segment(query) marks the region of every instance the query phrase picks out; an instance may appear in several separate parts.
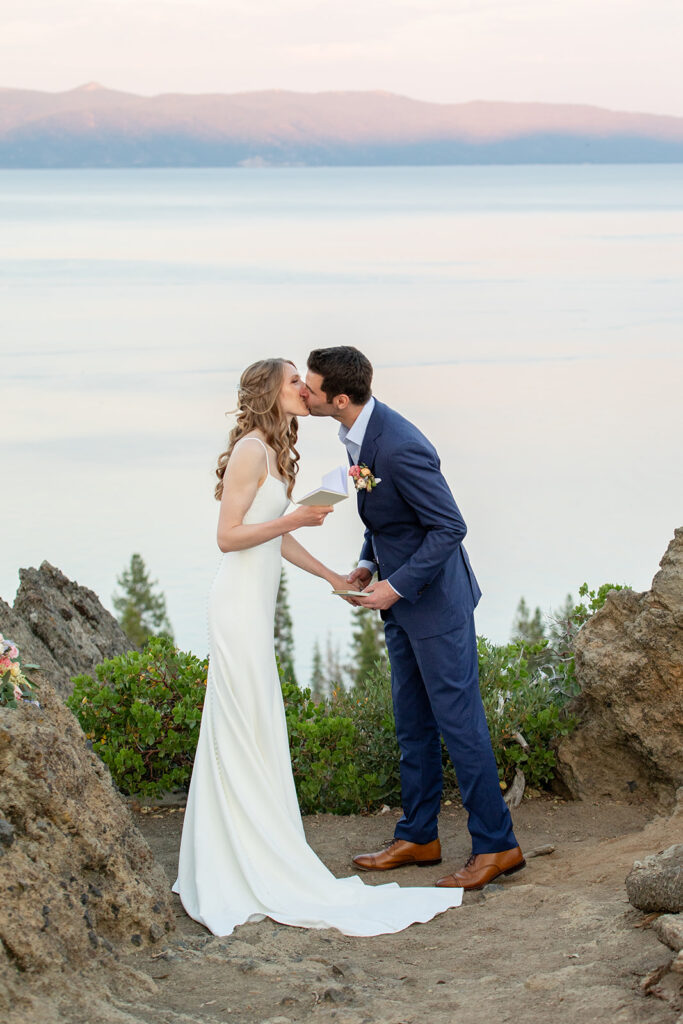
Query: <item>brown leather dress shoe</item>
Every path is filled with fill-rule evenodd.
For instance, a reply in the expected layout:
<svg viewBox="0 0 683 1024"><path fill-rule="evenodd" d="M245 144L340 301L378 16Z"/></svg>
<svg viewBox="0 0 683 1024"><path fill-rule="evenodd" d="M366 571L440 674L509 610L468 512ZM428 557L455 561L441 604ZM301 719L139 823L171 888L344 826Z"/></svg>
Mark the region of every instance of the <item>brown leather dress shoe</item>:
<svg viewBox="0 0 683 1024"><path fill-rule="evenodd" d="M512 849L495 853L471 855L463 868L452 874L438 880L435 884L439 887L461 887L466 890L479 890L499 876L504 875L510 875L523 868L526 862L519 846Z"/></svg>
<svg viewBox="0 0 683 1024"><path fill-rule="evenodd" d="M393 869L406 865L416 865L421 867L439 864L441 860L441 850L439 838L426 844L418 844L395 838L386 843L384 849L375 853L360 854L353 857L353 862L355 866L364 870L386 870Z"/></svg>

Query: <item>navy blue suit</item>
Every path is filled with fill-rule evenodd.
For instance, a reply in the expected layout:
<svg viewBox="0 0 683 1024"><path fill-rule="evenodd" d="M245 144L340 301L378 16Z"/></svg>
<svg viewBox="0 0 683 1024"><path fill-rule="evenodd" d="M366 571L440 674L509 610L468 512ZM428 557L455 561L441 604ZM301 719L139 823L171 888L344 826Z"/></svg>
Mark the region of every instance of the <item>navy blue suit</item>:
<svg viewBox="0 0 683 1024"><path fill-rule="evenodd" d="M442 784L440 735L444 739L455 768L475 854L503 851L517 846L508 809L502 796L479 689L477 653L473 613L481 593L462 542L466 533L465 523L442 473L436 449L413 424L381 402L376 402L367 426L359 458L382 481L371 492L358 491L358 512L367 530L360 558L377 562L380 579L387 579L403 597L382 614L392 673L392 692L399 747L403 812L395 831L396 838L427 844L437 836Z"/></svg>

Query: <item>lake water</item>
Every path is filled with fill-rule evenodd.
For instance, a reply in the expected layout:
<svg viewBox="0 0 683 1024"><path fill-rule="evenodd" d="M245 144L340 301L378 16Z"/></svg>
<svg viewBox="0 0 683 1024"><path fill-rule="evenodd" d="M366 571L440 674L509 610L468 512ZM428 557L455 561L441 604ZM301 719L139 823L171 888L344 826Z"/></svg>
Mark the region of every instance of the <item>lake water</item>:
<svg viewBox="0 0 683 1024"><path fill-rule="evenodd" d="M178 643L203 655L206 649L205 599L217 562L212 468L226 437L240 369L258 357L285 354L303 368L310 348L350 342L365 351L376 367L375 392L431 436L469 528L467 547L483 590L477 629L496 640L507 639L518 598L548 610L582 583L626 582L645 590L683 512L681 460L683 373L683 168L656 165L248 170L0 171L0 292L2 507L1 596L12 602L20 568L46 559L97 592L108 606L118 573L138 550L165 593ZM307 681L314 639L348 645L350 608L327 594L325 583L289 570L299 673ZM351 500L339 506L323 529L300 532L302 543L341 569L353 565L362 533ZM345 460L333 421L302 419L300 493L314 488L323 472Z"/></svg>

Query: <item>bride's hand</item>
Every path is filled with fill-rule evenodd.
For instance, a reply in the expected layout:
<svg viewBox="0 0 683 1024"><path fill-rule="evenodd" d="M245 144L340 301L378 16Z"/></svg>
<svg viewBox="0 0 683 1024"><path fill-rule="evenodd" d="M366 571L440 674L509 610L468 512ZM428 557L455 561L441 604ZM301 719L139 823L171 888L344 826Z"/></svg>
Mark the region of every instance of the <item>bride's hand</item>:
<svg viewBox="0 0 683 1024"><path fill-rule="evenodd" d="M288 514L288 518L292 524L291 530L309 526L321 526L327 515L334 510L332 506L301 506L293 512Z"/></svg>
<svg viewBox="0 0 683 1024"><path fill-rule="evenodd" d="M356 581L349 583L348 579L346 575L330 571L326 578L334 590L341 590L345 591L356 590L360 591L363 587ZM355 606L359 604L351 597L345 597L344 600Z"/></svg>

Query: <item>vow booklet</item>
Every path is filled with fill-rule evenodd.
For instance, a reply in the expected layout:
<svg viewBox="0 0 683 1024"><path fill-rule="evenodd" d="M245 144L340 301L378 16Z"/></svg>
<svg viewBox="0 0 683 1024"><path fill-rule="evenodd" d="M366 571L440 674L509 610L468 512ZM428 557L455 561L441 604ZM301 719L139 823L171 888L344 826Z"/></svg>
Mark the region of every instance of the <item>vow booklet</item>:
<svg viewBox="0 0 683 1024"><path fill-rule="evenodd" d="M324 475L320 486L302 498L297 500L298 504L309 506L326 505L333 505L348 497L348 469L344 466L338 466L337 468Z"/></svg>

